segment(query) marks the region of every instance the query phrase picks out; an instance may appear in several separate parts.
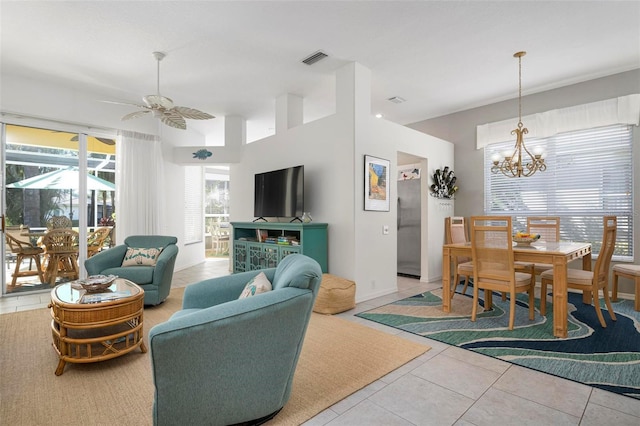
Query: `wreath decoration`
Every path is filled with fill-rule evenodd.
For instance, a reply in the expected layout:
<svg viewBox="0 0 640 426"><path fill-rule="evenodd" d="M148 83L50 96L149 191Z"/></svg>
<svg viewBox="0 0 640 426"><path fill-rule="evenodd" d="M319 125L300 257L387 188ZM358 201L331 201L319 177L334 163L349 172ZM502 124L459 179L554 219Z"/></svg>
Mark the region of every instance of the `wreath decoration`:
<svg viewBox="0 0 640 426"><path fill-rule="evenodd" d="M434 182L430 187L431 191L431 195L437 198L452 199L459 188L455 184L457 179L454 174L454 170L449 170L449 166L446 166L442 169L438 169L434 172L433 177Z"/></svg>

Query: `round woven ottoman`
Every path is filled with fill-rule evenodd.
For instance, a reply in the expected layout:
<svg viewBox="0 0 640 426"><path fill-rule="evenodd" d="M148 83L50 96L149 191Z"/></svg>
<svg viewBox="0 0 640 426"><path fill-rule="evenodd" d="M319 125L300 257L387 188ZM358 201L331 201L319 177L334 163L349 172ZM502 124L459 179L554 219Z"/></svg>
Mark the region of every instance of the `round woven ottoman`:
<svg viewBox="0 0 640 426"><path fill-rule="evenodd" d="M355 295L356 285L354 281L349 280L330 274L323 274L319 292L316 299L313 310L314 312L324 314L334 314L346 311L355 307Z"/></svg>

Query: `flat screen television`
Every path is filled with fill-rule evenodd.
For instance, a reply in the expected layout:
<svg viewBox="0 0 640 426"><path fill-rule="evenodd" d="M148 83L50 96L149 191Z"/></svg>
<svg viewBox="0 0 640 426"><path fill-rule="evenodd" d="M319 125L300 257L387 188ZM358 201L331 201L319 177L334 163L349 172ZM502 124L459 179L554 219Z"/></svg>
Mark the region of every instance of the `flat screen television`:
<svg viewBox="0 0 640 426"><path fill-rule="evenodd" d="M304 204L304 166L303 165L261 173L255 175L255 183L254 216L257 218L276 217L288 217L295 218L303 216Z"/></svg>

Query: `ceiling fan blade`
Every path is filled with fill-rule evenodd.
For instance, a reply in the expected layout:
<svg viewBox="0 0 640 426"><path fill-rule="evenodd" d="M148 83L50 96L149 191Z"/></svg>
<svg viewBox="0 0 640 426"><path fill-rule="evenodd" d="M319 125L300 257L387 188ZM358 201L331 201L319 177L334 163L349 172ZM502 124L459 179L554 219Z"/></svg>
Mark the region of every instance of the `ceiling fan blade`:
<svg viewBox="0 0 640 426"><path fill-rule="evenodd" d="M150 112L150 110L148 109L146 109L141 111L137 111L124 115L121 120L123 121L139 117L145 114Z"/></svg>
<svg viewBox="0 0 640 426"><path fill-rule="evenodd" d="M107 145L115 145L115 140L107 138L98 137L94 137L94 138L103 143ZM79 141L79 137L77 133L69 140L75 142ZM66 132L53 130L52 132L57 133L68 133Z"/></svg>
<svg viewBox="0 0 640 426"><path fill-rule="evenodd" d="M183 117L189 119L196 119L201 120L212 119L216 117L209 114L192 108L179 106L177 106L172 109L176 111Z"/></svg>
<svg viewBox="0 0 640 426"><path fill-rule="evenodd" d="M143 100L146 105L151 108L158 108L171 109L174 105L172 99L159 95L148 95L143 97Z"/></svg>
<svg viewBox="0 0 640 426"><path fill-rule="evenodd" d="M115 145L115 140L107 138L97 137L93 137L97 140L107 145ZM71 138L70 141L78 141L79 139L78 135L77 134Z"/></svg>
<svg viewBox="0 0 640 426"><path fill-rule="evenodd" d="M165 111L161 118L161 121L168 126L184 130L186 129L186 123L183 117L171 109L170 111Z"/></svg>
<svg viewBox="0 0 640 426"><path fill-rule="evenodd" d="M116 144L115 140L106 138L98 137L96 137L97 140L107 145L109 145L111 146Z"/></svg>

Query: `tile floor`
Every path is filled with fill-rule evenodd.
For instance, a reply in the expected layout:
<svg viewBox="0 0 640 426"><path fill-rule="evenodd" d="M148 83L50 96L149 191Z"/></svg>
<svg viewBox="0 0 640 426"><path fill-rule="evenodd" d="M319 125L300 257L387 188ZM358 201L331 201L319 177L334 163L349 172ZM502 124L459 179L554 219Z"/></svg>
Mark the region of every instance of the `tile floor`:
<svg viewBox="0 0 640 426"><path fill-rule="evenodd" d="M618 395L524 368L359 318L355 314L425 291L439 287L440 283L422 283L413 279L398 277L398 292L386 296L360 303L354 309L338 315L349 320L431 346L431 350L341 401L306 422L304 426L337 425L359 426L426 425L614 425L640 425L640 401ZM228 263L225 259L210 259L203 263L174 273L173 286L180 287L207 278L229 274ZM49 292L0 298L0 313L46 307L49 300Z"/></svg>

